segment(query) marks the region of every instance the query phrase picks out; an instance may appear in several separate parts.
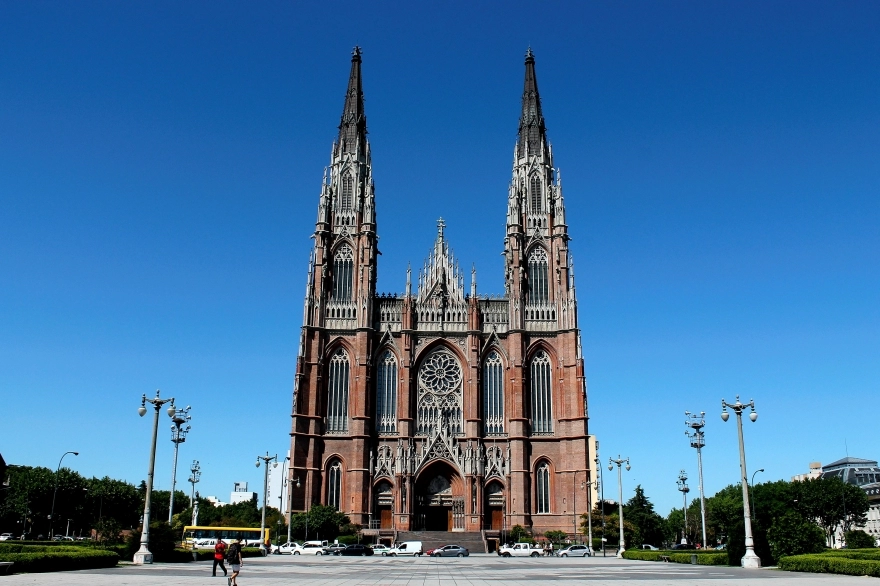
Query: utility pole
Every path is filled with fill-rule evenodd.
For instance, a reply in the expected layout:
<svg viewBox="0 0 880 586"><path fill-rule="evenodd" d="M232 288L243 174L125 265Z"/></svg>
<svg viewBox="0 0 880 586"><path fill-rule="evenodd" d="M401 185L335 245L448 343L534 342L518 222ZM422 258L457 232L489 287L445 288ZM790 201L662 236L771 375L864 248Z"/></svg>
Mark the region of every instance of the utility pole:
<svg viewBox="0 0 880 586"><path fill-rule="evenodd" d="M706 516L703 476L703 472L701 451L705 444L703 428L705 425L705 413L702 412L698 415L685 411L686 417L685 425L691 429L684 434L690 438L690 445L697 450L698 462L699 485L701 518L702 536L702 548L707 547Z"/></svg>

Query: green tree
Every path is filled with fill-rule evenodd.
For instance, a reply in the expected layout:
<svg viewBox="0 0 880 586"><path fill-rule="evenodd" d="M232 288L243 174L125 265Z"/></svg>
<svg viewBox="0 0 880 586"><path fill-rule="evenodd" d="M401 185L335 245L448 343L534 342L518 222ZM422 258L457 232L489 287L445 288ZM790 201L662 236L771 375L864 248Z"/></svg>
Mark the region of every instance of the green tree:
<svg viewBox="0 0 880 586"><path fill-rule="evenodd" d="M558 530L552 530L544 532L544 537L549 541L554 544L558 544L564 542L566 539L568 534L564 531Z"/></svg>
<svg viewBox="0 0 880 586"><path fill-rule="evenodd" d="M522 542L526 542L531 543L532 539L527 529L521 525L517 524L512 527L509 532L509 540L516 543Z"/></svg>
<svg viewBox="0 0 880 586"><path fill-rule="evenodd" d="M821 552L824 548L825 539L823 530L815 524L793 511L788 511L774 521L767 534L772 556L777 561L784 556L805 554Z"/></svg>
<svg viewBox="0 0 880 586"><path fill-rule="evenodd" d="M805 517L812 520L824 529L828 547L834 546L835 532L839 526L845 534L853 525L864 525L869 507L867 497L861 488L845 483L837 477L810 479L792 484L792 492L797 501L797 510Z"/></svg>
<svg viewBox="0 0 880 586"><path fill-rule="evenodd" d="M875 542L874 538L863 530L850 530L844 536L845 545L847 549L854 549L871 548L875 547Z"/></svg>
<svg viewBox="0 0 880 586"><path fill-rule="evenodd" d="M334 507L322 505L313 505L307 513L295 513L291 519L291 530L292 536L298 539L306 538L306 520L309 539L331 540L340 535L341 527L350 523L350 519L345 514L340 512Z"/></svg>
<svg viewBox="0 0 880 586"><path fill-rule="evenodd" d="M644 542L659 547L664 539L665 530L663 518L655 512L653 505L646 496L642 487L638 485L635 489L635 494L624 506L624 520L633 524L637 531L637 542L629 542L631 547L638 547Z"/></svg>

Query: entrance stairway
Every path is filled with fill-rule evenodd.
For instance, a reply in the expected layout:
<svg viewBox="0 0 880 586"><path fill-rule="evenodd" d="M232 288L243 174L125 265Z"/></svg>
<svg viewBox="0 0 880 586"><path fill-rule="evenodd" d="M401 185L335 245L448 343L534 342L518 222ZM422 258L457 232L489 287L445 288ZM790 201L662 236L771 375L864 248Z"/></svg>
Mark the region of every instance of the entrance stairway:
<svg viewBox="0 0 880 586"><path fill-rule="evenodd" d="M412 541L421 541L423 551L447 545L456 544L468 549L470 553L486 553L486 546L481 532L457 532L435 531L414 531L408 532L400 531L397 534L397 542Z"/></svg>

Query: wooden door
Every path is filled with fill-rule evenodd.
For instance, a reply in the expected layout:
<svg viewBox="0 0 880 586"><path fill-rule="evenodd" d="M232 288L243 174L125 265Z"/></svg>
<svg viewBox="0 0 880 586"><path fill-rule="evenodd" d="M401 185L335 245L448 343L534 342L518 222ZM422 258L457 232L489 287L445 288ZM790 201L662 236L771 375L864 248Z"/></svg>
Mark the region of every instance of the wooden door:
<svg viewBox="0 0 880 586"><path fill-rule="evenodd" d="M450 532L453 531L454 526L453 511L451 507L450 507L448 508L447 509L447 528L446 530Z"/></svg>
<svg viewBox="0 0 880 586"><path fill-rule="evenodd" d="M503 523L502 509L499 507L491 507L491 530L501 530Z"/></svg>
<svg viewBox="0 0 880 586"><path fill-rule="evenodd" d="M392 512L390 508L382 508L380 511L380 529L391 529L393 524L392 517Z"/></svg>

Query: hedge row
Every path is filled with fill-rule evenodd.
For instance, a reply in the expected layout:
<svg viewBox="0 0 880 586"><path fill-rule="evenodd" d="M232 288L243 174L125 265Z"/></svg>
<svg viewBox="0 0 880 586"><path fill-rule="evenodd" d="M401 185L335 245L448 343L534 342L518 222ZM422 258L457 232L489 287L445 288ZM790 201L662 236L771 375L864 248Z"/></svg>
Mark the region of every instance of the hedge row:
<svg viewBox="0 0 880 586"><path fill-rule="evenodd" d="M778 562L778 566L781 570L818 573L829 573L862 576L880 577L880 561L871 560L853 559L823 554L808 554L804 555L782 557Z"/></svg>
<svg viewBox="0 0 880 586"><path fill-rule="evenodd" d="M849 550L845 549L837 550L828 550L824 551L818 555L859 560L869 560L880 561L880 549L872 548L868 549Z"/></svg>
<svg viewBox="0 0 880 586"><path fill-rule="evenodd" d="M0 554L0 561L14 563L11 569L14 573L26 572L30 573L64 571L115 567L120 557L114 552L99 550L78 550L76 551L61 551Z"/></svg>
<svg viewBox="0 0 880 586"><path fill-rule="evenodd" d="M668 557L670 562L679 563L690 564L692 555L696 555L698 565L728 565L728 555L726 551L718 551L708 552L699 550L687 551L678 550L674 551L625 550L623 554L623 559L628 559L646 561L662 561L661 556Z"/></svg>
<svg viewBox="0 0 880 586"><path fill-rule="evenodd" d="M27 553L58 552L77 552L84 551L84 549L76 546L40 545L34 545L4 542L0 542L0 555L8 554Z"/></svg>

